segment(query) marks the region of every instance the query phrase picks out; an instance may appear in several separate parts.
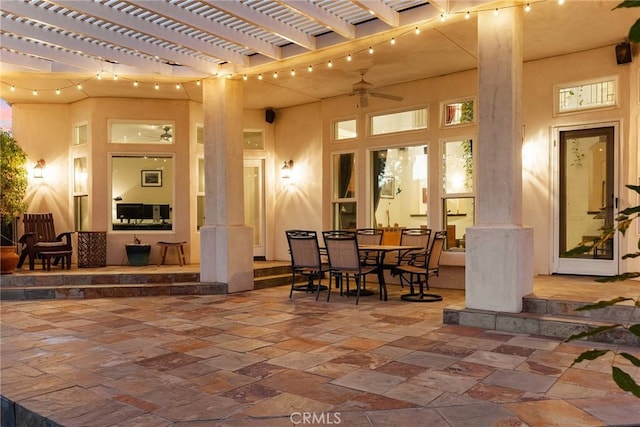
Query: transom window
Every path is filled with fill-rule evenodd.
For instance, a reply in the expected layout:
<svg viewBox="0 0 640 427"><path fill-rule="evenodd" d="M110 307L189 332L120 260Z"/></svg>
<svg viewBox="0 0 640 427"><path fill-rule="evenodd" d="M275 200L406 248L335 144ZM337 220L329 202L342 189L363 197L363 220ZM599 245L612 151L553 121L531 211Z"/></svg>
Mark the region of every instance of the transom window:
<svg viewBox="0 0 640 427"><path fill-rule="evenodd" d="M350 120L335 121L334 124L333 138L337 141L342 140L353 139L357 138L357 124L356 119L348 119Z"/></svg>
<svg viewBox="0 0 640 427"><path fill-rule="evenodd" d="M557 106L557 112L561 113L592 109L611 107L617 105L617 82L615 78L608 78L603 80L579 83L575 83L564 86L556 86Z"/></svg>
<svg viewBox="0 0 640 427"><path fill-rule="evenodd" d="M174 144L174 126L173 122L157 121L151 121L139 122L123 120L110 121L109 134L109 143L136 144Z"/></svg>
<svg viewBox="0 0 640 427"><path fill-rule="evenodd" d="M468 99L466 100L451 102L443 104L442 116L443 120L443 125L444 127L473 123L475 119L474 114L474 99Z"/></svg>
<svg viewBox="0 0 640 427"><path fill-rule="evenodd" d="M411 131L423 129L427 129L428 125L428 111L426 107L421 109L411 110L386 114L374 115L370 117L370 121L371 135L382 135L392 133Z"/></svg>

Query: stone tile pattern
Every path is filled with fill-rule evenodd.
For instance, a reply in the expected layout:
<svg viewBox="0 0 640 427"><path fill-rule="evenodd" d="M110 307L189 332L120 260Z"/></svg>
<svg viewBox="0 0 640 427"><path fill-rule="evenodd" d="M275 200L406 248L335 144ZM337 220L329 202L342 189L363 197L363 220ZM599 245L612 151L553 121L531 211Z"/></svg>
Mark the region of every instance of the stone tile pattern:
<svg viewBox="0 0 640 427"><path fill-rule="evenodd" d="M288 286L229 295L175 296L81 300L4 301L1 306L1 400L3 425L11 426L15 417L19 425L82 426L287 426L298 424L368 426L426 425L431 426L548 426L640 425L640 401L618 389L610 376L612 357L570 366L576 355L596 344L584 342L563 343L560 339L472 327L442 324L443 308L449 304L465 304L463 291L441 289L444 302L425 304L400 301L401 288L390 286L389 302L379 301L378 296L363 297L357 307L352 298L333 295L330 303L301 292L288 299ZM640 370L618 358L614 361L640 382ZM640 357L639 347L615 347Z"/></svg>

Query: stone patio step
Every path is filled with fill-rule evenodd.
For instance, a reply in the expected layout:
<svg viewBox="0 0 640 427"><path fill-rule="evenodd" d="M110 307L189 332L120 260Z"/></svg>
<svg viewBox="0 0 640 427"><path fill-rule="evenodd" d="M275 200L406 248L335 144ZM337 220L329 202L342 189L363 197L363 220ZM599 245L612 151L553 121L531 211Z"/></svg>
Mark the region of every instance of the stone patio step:
<svg viewBox="0 0 640 427"><path fill-rule="evenodd" d="M545 314L576 317L592 319L600 321L607 321L621 323L640 323L640 310L634 309L634 305L633 301L627 301L611 306L596 310L576 311L576 309L585 305L585 302L541 298L535 297L525 297L523 300L523 311L530 313Z"/></svg>
<svg viewBox="0 0 640 427"><path fill-rule="evenodd" d="M580 316L558 315L526 312L518 313L509 313L470 309L463 307L446 307L443 313L443 323L484 328L502 331L555 337L560 338L567 338L572 335L588 331L605 326L612 326L619 323L624 324L629 323L602 320ZM640 345L640 338L621 328L616 328L587 337L589 341L626 345Z"/></svg>
<svg viewBox="0 0 640 427"><path fill-rule="evenodd" d="M88 285L35 286L4 288L0 289L0 300L62 299L80 299L126 297L159 296L194 295L215 295L227 293L227 284L217 283L183 282L183 283L110 284Z"/></svg>

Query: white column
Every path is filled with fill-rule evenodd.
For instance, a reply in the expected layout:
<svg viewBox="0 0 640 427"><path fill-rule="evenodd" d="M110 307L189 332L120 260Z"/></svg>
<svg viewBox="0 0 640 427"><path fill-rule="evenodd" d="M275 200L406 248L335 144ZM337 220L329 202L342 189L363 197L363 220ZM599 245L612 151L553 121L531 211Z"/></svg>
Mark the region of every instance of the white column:
<svg viewBox="0 0 640 427"><path fill-rule="evenodd" d="M243 116L242 93L242 82L224 78L214 78L203 80L205 179L205 225L200 228L201 261L200 282L227 283L229 293L253 289L253 262L252 229L244 225L242 120Z"/></svg>
<svg viewBox="0 0 640 427"><path fill-rule="evenodd" d="M522 163L521 159L522 139L522 7L513 7L500 10L497 16L491 11L480 12L478 16L478 47L479 57L478 72L479 86L478 90L479 132L478 143L473 147L476 158L477 195L476 200L476 226L467 229L466 281L466 306L469 308L519 313L522 309L522 297L533 291L533 229L522 226Z"/></svg>

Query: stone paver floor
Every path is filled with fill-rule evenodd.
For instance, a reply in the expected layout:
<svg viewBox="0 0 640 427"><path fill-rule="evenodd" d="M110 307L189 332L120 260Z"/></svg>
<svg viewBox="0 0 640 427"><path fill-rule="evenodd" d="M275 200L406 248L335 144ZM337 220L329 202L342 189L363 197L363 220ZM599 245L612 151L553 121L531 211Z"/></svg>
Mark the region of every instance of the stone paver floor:
<svg viewBox="0 0 640 427"><path fill-rule="evenodd" d="M640 400L620 390L611 379L611 356L569 367L576 355L595 344L583 342L564 343L556 339L441 324L444 306L464 303L464 291L438 289L445 301L425 304L399 301L400 287L390 286L390 301L380 302L377 296L362 297L357 307L354 298L341 297L334 291L330 302L299 292L289 299L287 286L222 296L155 297L82 300L2 301L1 392L5 406L10 399L27 425L42 425L35 414L63 426L283 426L315 424L357 426L588 426L640 424ZM640 382L640 370L618 357L615 361ZM622 348L640 358L640 348Z"/></svg>

